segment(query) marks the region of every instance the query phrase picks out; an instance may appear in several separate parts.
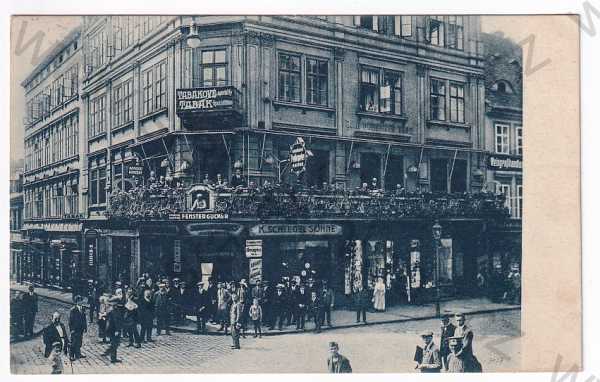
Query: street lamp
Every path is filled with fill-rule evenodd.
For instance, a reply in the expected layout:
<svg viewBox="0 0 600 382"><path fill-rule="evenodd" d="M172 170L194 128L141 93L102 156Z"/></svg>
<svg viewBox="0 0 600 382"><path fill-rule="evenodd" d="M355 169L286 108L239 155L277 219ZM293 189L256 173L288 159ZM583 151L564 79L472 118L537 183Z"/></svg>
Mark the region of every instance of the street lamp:
<svg viewBox="0 0 600 382"><path fill-rule="evenodd" d="M432 228L432 233L434 241L435 247L435 268L434 277L436 300L435 304L436 313L436 317L441 317L440 304L439 276L439 252L440 242L442 234L442 227L437 220L436 220Z"/></svg>
<svg viewBox="0 0 600 382"><path fill-rule="evenodd" d="M201 39L199 35L198 27L196 24L192 23L188 28L184 28L183 30L186 40L186 45L190 48L194 49L200 47L201 43ZM188 29L189 27L189 31L188 33Z"/></svg>

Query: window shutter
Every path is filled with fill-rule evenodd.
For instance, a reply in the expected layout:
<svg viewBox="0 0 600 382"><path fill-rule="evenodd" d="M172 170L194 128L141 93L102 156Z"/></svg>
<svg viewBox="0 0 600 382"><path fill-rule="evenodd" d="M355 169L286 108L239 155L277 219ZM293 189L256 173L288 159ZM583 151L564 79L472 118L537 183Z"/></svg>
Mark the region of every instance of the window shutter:
<svg viewBox="0 0 600 382"><path fill-rule="evenodd" d="M378 23L379 17L377 16L373 16L373 31L379 31L379 27Z"/></svg>
<svg viewBox="0 0 600 382"><path fill-rule="evenodd" d="M402 28L401 21L401 16L394 16L394 34L400 36L401 34L401 26Z"/></svg>
<svg viewBox="0 0 600 382"><path fill-rule="evenodd" d="M361 16L354 16L354 25L356 26L360 26L361 24L360 19L361 21Z"/></svg>

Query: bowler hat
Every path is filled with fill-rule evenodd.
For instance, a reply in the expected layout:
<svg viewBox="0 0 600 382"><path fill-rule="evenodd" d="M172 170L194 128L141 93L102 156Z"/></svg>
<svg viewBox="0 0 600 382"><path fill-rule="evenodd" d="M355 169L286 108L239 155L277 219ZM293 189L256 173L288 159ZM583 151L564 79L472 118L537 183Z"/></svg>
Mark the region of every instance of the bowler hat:
<svg viewBox="0 0 600 382"><path fill-rule="evenodd" d="M330 342L329 343L329 347L332 348L339 348L339 346L337 342L332 341Z"/></svg>
<svg viewBox="0 0 600 382"><path fill-rule="evenodd" d="M83 297L79 295L76 295L74 298L75 305L76 304L81 304L83 301Z"/></svg>
<svg viewBox="0 0 600 382"><path fill-rule="evenodd" d="M424 330L426 331L421 332L420 336L423 337L433 337L433 332L428 330Z"/></svg>

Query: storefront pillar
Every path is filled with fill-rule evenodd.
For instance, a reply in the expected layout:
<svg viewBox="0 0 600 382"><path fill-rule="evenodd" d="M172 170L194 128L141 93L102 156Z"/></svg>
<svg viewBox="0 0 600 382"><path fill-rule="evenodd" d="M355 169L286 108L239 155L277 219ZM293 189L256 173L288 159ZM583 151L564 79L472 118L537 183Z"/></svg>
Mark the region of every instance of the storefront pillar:
<svg viewBox="0 0 600 382"><path fill-rule="evenodd" d="M136 280L139 278L140 274L141 259L140 256L140 241L139 237L131 238L131 251L130 274L130 285L135 285Z"/></svg>

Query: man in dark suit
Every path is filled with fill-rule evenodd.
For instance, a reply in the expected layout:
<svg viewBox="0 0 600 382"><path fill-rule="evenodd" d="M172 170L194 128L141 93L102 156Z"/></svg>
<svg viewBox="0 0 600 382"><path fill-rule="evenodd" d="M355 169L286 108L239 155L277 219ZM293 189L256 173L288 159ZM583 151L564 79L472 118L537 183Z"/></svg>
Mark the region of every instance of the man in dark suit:
<svg viewBox="0 0 600 382"><path fill-rule="evenodd" d="M197 327L196 334L202 334L206 332L206 321L209 317L209 311L210 303L208 293L208 291L204 289L204 282L197 282L197 291L193 294L195 312L197 323Z"/></svg>
<svg viewBox="0 0 600 382"><path fill-rule="evenodd" d="M272 304L271 309L272 319L270 323L270 330L274 329L276 325L281 332L282 329L285 313L286 296L283 291L284 285L279 283L276 287L276 292L273 297L271 303Z"/></svg>
<svg viewBox="0 0 600 382"><path fill-rule="evenodd" d="M34 291L34 286L30 285L27 293L22 296L22 301L24 317L24 335L27 337L32 337L34 333L33 334L33 329L36 315L38 311L38 295Z"/></svg>
<svg viewBox="0 0 600 382"><path fill-rule="evenodd" d="M157 335L159 336L164 329L166 334L170 336L170 313L171 301L168 294L165 283L161 283L159 286L159 291L154 294L154 300L155 312L157 319Z"/></svg>
<svg viewBox="0 0 600 382"><path fill-rule="evenodd" d="M297 306L296 302L298 291L297 284L295 280L291 280L290 287L286 293L287 299L287 325L295 324L297 319Z"/></svg>
<svg viewBox="0 0 600 382"><path fill-rule="evenodd" d="M317 291L312 291L310 299L308 306L309 312L309 316L314 320L315 326L315 330L318 334L321 332L322 318L322 314L323 310L322 301L318 295Z"/></svg>
<svg viewBox="0 0 600 382"><path fill-rule="evenodd" d="M345 357L339 353L339 345L335 342L329 342L329 350L330 354L327 360L327 365L329 373L352 373L352 369L349 360Z"/></svg>
<svg viewBox="0 0 600 382"><path fill-rule="evenodd" d="M355 290L353 294L354 304L356 312L356 322L359 323L362 315L362 320L364 324L367 324L366 317L366 313L371 303L371 296L370 292L366 287L362 287L360 290Z"/></svg>
<svg viewBox="0 0 600 382"><path fill-rule="evenodd" d="M110 363L118 363L123 362L117 358L117 350L120 344L121 333L123 328L123 320L124 306L121 298L114 296L108 301L112 308L107 317L107 333L110 339L110 347L102 354L105 356L110 354Z"/></svg>
<svg viewBox="0 0 600 382"><path fill-rule="evenodd" d="M214 323L216 323L217 305L217 288L211 278L208 282L208 287L206 291L207 293L207 310L208 318Z"/></svg>
<svg viewBox="0 0 600 382"><path fill-rule="evenodd" d="M75 296L75 306L70 310L69 317L69 327L71 339L70 356L71 361L81 358L85 358L86 356L81 354L81 350L83 335L87 330L87 322L84 310L82 304L84 299L80 296Z"/></svg>
<svg viewBox="0 0 600 382"><path fill-rule="evenodd" d="M449 353L450 355L449 339L454 336L455 326L451 323L448 314L442 317L441 323L440 344L440 356L443 368L446 372L448 369L448 363L447 361Z"/></svg>
<svg viewBox="0 0 600 382"><path fill-rule="evenodd" d="M152 337L152 331L154 319L154 310L155 308L151 289L145 289L143 292L143 297L138 300L138 318L141 326L140 339L143 342L154 342L151 337Z"/></svg>
<svg viewBox="0 0 600 382"><path fill-rule="evenodd" d="M323 305L323 325L326 319L328 327L332 327L331 318L331 312L333 308L334 304L334 293L332 289L328 285L327 280L323 280L322 285L323 285L321 297Z"/></svg>
<svg viewBox="0 0 600 382"><path fill-rule="evenodd" d="M53 312L52 321L48 326L43 329L43 342L45 346L44 357L48 358L52 351L52 345L57 342L60 342L62 346L62 351L67 355L67 350L69 346L69 338L66 329L64 325L60 320L61 315L57 312Z"/></svg>
<svg viewBox="0 0 600 382"><path fill-rule="evenodd" d="M309 298L306 292L304 285L300 285L298 295L297 293L295 301L296 305L295 307L296 309L296 330L305 330L305 322L307 310L307 306L309 301Z"/></svg>

